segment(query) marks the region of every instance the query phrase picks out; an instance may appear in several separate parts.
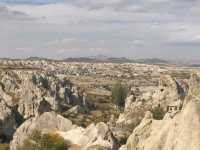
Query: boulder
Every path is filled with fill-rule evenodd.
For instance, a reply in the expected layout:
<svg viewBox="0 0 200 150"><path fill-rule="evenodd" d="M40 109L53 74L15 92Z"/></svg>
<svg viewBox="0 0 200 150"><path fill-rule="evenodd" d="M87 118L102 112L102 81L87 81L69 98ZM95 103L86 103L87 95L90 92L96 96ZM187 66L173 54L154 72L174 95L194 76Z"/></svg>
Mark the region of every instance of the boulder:
<svg viewBox="0 0 200 150"><path fill-rule="evenodd" d="M199 99L200 97L200 91L199 93L200 85L200 73L193 73L191 76L191 77L189 81L189 86L188 95L185 101L184 100L184 105L185 107L187 103L192 99Z"/></svg>
<svg viewBox="0 0 200 150"><path fill-rule="evenodd" d="M184 150L182 149L189 150L199 150L200 148L200 117L199 113L200 109L200 101L191 100L187 105L185 109L182 112L178 114L172 119L157 121L159 120L147 119L145 118L138 127L134 130L132 134L128 139L126 146L127 150L175 150Z"/></svg>
<svg viewBox="0 0 200 150"><path fill-rule="evenodd" d="M21 145L22 145L24 140L35 130L41 131L43 133L52 133L60 131L61 132L66 132L73 128L72 122L69 120L53 112L46 112L39 116L29 119L22 124L16 131L10 144L10 149L13 150L18 150Z"/></svg>
<svg viewBox="0 0 200 150"><path fill-rule="evenodd" d="M67 141L72 145L76 145L82 148L81 149L81 150L104 149L114 150L117 148L117 144L108 127L105 123L101 122L96 125L92 124L85 129L78 127L75 128L66 132L57 132Z"/></svg>

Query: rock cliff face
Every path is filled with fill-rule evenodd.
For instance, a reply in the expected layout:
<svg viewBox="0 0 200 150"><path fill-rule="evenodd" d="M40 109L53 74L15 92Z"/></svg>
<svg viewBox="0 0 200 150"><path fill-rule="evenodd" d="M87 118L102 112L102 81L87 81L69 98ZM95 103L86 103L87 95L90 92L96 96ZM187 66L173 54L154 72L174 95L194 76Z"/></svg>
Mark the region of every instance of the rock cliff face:
<svg viewBox="0 0 200 150"><path fill-rule="evenodd" d="M185 107L187 103L192 99L199 99L200 97L200 91L199 93L200 85L200 75L199 73L196 73L192 74L190 79L189 82L189 86L188 95L184 103L184 105Z"/></svg>
<svg viewBox="0 0 200 150"><path fill-rule="evenodd" d="M166 114L167 110L168 112L167 107L175 104L182 106L183 101L184 97L184 92L182 88L179 84L175 79L168 75L164 75L160 77L159 85L156 87L149 87L141 89L138 89L133 91L133 95L131 95L127 97L124 111L119 117L116 123L116 125L113 129L113 131L115 135L119 140L123 140L127 138L131 134L133 129L138 125L145 115L145 111L150 111L156 107L161 107Z"/></svg>
<svg viewBox="0 0 200 150"><path fill-rule="evenodd" d="M141 123L133 132L133 133L128 139L126 146L127 150L182 150L199 150L200 148L200 131L199 133L200 125L200 120L199 122L200 117L199 113L200 109L200 102L198 101L193 100L188 103L186 108L181 113L176 115L173 119L160 121L151 119L144 119Z"/></svg>
<svg viewBox="0 0 200 150"><path fill-rule="evenodd" d="M9 108L6 104L4 100L5 99L0 99L0 134L1 142L4 142L9 141L16 129L18 125L17 123L14 115L12 109Z"/></svg>
<svg viewBox="0 0 200 150"><path fill-rule="evenodd" d="M12 105L12 102L11 97L4 92L2 85L0 85L0 116L0 138L1 142L5 142L10 140L9 139L13 136L12 135L15 131L18 125L17 120L13 111L16 108L13 108L9 105Z"/></svg>
<svg viewBox="0 0 200 150"><path fill-rule="evenodd" d="M200 98L196 89L200 84L200 79L198 75L192 75L190 82L190 87L189 94L186 99L187 99L187 104L186 102L185 107L172 118L167 118L163 120L155 120L150 117L145 117L142 121L138 127L136 127L131 135L128 139L127 143L120 149L131 150L186 150L200 150L200 113Z"/></svg>
<svg viewBox="0 0 200 150"><path fill-rule="evenodd" d="M165 76L161 76L158 88L153 92L152 98L152 102L154 106L161 105L159 106L164 108L162 109L166 109L168 105L170 105L175 102L179 100L183 100L185 96L184 90L183 89L180 85L175 79L168 75L163 75Z"/></svg>
<svg viewBox="0 0 200 150"><path fill-rule="evenodd" d="M40 72L18 71L0 71L0 129L1 127L0 136L0 140L6 140L12 138L12 135L16 129L23 121L36 116L40 115L45 112L49 112L52 110L57 111L61 111L62 107L70 104L75 104L80 102L79 95L76 95L77 91L73 91L71 83L57 77L53 75L49 75L46 73Z"/></svg>
<svg viewBox="0 0 200 150"><path fill-rule="evenodd" d="M78 127L68 131L69 132L59 132L60 135L72 145L76 145L79 147L81 147L80 150L92 150L98 148L109 150L114 150L118 149L118 145L115 139L112 134L109 130L108 126L104 123L101 122L96 125L92 124L85 129Z"/></svg>
<svg viewBox="0 0 200 150"><path fill-rule="evenodd" d="M19 113L26 119L33 116L37 115L37 110L41 101L45 99L51 105L52 109L58 108L59 110L59 105L61 105L67 103L75 103L73 104L79 103L79 95L77 95L76 87L72 87L71 83L66 80L55 77L57 76L46 74L48 73L39 72L11 71L3 71L1 72L0 73L0 96L5 99L6 103L11 107L16 106L17 104ZM58 105L58 107L56 106L54 105Z"/></svg>
<svg viewBox="0 0 200 150"><path fill-rule="evenodd" d="M80 150L84 150L95 149L95 147L100 147L98 148L113 150L118 149L118 146L116 141L112 134L109 130L108 126L104 123L99 123L96 125L92 124L85 129L74 125L73 126L71 121L53 112L47 112L45 113L44 113L40 116L33 118L30 119L26 121L18 128L13 137L13 139L10 145L10 149L13 150L18 150L21 145L22 145L24 140L34 131L37 130L42 132L43 133L57 133L67 141L68 145L72 147L75 146L77 147L81 147Z"/></svg>
<svg viewBox="0 0 200 150"><path fill-rule="evenodd" d="M18 150L21 145L22 145L24 140L35 130L41 131L43 133L53 133L58 131L61 132L65 132L73 128L72 122L69 120L53 112L48 112L44 113L40 116L38 116L34 118L32 118L24 122L16 131L11 142L10 147L11 150Z"/></svg>
<svg viewBox="0 0 200 150"><path fill-rule="evenodd" d="M194 74L192 75L188 85L188 91L184 91L177 80L167 75L161 76L158 86L133 88L132 94L127 97L124 112L120 114L116 121L114 115L108 124L101 122L96 124L92 124L85 128L80 127L73 125L71 121L57 114L56 111L63 115L77 117L79 122L79 111L88 111L83 109L83 98L84 94L79 91L78 88L74 87L64 79L41 72L2 71L0 74L0 140L4 142L12 139L10 146L11 150L18 150L25 140L34 130L38 130L44 133L57 133L67 141L68 146L73 149L82 150L97 150L101 149L110 150L117 150L120 144L125 143L119 150L200 150L200 96L199 92L200 86L200 74ZM152 114L157 107L163 110L166 115L162 120L155 120L155 116Z"/></svg>

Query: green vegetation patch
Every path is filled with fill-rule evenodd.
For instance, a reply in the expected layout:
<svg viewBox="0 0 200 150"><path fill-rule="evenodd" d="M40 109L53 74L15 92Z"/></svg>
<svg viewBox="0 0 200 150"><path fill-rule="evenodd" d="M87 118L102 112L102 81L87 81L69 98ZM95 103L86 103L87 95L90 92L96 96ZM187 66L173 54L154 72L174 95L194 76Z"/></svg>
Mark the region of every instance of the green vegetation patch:
<svg viewBox="0 0 200 150"><path fill-rule="evenodd" d="M68 147L64 139L57 134L43 134L39 131L34 131L24 142L20 150L67 150L68 148Z"/></svg>
<svg viewBox="0 0 200 150"><path fill-rule="evenodd" d="M9 150L9 144L0 144L0 150Z"/></svg>
<svg viewBox="0 0 200 150"><path fill-rule="evenodd" d="M126 85L124 85L120 82L119 81L113 86L112 91L112 99L115 104L120 108L124 107L125 103L125 99L126 99L128 93L128 89Z"/></svg>

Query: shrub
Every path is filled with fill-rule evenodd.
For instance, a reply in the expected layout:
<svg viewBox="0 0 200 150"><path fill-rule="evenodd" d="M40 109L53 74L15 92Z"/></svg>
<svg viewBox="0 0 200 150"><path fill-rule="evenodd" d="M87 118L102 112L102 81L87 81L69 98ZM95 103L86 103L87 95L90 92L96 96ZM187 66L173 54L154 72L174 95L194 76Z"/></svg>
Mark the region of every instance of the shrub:
<svg viewBox="0 0 200 150"><path fill-rule="evenodd" d="M49 87L49 83L48 79L41 77L40 78L40 82L42 83L42 87L46 89L49 89L50 85Z"/></svg>
<svg viewBox="0 0 200 150"><path fill-rule="evenodd" d="M89 108L87 107L80 107L80 111L79 109L80 113L87 114L89 113Z"/></svg>
<svg viewBox="0 0 200 150"><path fill-rule="evenodd" d="M37 78L35 74L34 76L33 74L32 79L33 84L35 84L36 86L37 82Z"/></svg>
<svg viewBox="0 0 200 150"><path fill-rule="evenodd" d="M62 137L61 137L57 134L40 134L42 133L38 131L34 131L24 142L21 148L19 149L22 150L67 150L67 145Z"/></svg>
<svg viewBox="0 0 200 150"><path fill-rule="evenodd" d="M162 120L164 117L165 113L162 107L156 106L158 107L156 107L152 110L153 118L157 120Z"/></svg>
<svg viewBox="0 0 200 150"><path fill-rule="evenodd" d="M112 91L112 99L117 106L120 107L124 107L125 103L125 98L127 97L128 89L125 84L124 86L121 82L118 82L113 86Z"/></svg>
<svg viewBox="0 0 200 150"><path fill-rule="evenodd" d="M0 150L9 150L9 144L0 144Z"/></svg>

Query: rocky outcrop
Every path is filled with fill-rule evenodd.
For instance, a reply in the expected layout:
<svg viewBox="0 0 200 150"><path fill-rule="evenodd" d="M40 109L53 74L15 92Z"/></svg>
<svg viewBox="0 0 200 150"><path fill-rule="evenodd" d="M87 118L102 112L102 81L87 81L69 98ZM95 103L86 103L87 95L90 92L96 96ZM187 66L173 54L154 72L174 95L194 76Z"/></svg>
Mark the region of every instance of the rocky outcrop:
<svg viewBox="0 0 200 150"><path fill-rule="evenodd" d="M174 118L167 117L163 120L155 120L150 117L145 117L142 121L138 127L136 127L131 135L128 139L126 144L120 149L129 150L184 150L199 150L200 148L200 113L199 115L200 109L200 99L199 95L197 91L197 87L199 87L200 83L200 79L198 75L192 75L190 82L190 86L189 95L186 97L187 101L184 108L179 112L175 114Z"/></svg>
<svg viewBox="0 0 200 150"><path fill-rule="evenodd" d="M69 108L76 104L80 104L81 98L77 95L77 91L73 89L71 82L60 77L60 78L52 74L48 74L47 72L40 71L12 70L1 70L0 73L0 129L1 127L0 134L0 141L5 142L9 142L10 139L12 139L13 134L18 127L23 123L23 121L27 120L40 117L43 113L52 111L61 112L67 111Z"/></svg>
<svg viewBox="0 0 200 150"><path fill-rule="evenodd" d="M35 130L40 131L43 133L57 133L62 137L65 139L69 146L74 147L76 144L76 147L80 147L80 150L90 150L100 148L102 149L115 150L118 148L118 144L108 127L105 123L92 124L86 128L78 127L74 125L72 125L72 122L53 112L45 112L40 116L33 118L30 119L26 121L18 128L13 137L13 139L10 144L10 146L11 150L18 150L21 145L22 145L24 140L35 131Z"/></svg>
<svg viewBox="0 0 200 150"><path fill-rule="evenodd" d="M3 99L0 99L0 138L1 142L8 142L12 137L12 136L16 129L18 125L16 121L16 119L12 111L13 110L8 107Z"/></svg>
<svg viewBox="0 0 200 150"><path fill-rule="evenodd" d="M116 141L106 124L101 122L96 125L92 124L85 129L78 127L68 131L69 132L59 132L60 135L71 145L76 145L79 147L81 147L81 150L93 150L97 149L114 150L118 149L118 146Z"/></svg>
<svg viewBox="0 0 200 150"><path fill-rule="evenodd" d="M0 96L5 100L7 105L11 107L18 107L18 111L21 116L25 119L32 117L38 116L38 113L49 111L49 108L39 106L45 101L50 105L52 110L58 111L62 110L63 106L65 106L69 104L72 105L80 104L82 99L77 95L77 91L73 90L71 82L62 78L57 77L52 74L50 74L43 72L32 72L20 71L14 70L16 71L0 71ZM44 110L41 109L44 108Z"/></svg>
<svg viewBox="0 0 200 150"><path fill-rule="evenodd" d="M7 142L11 139L13 134L18 126L17 119L13 111L15 109L8 105L12 105L12 98L4 92L2 85L0 87L0 141L3 142Z"/></svg>
<svg viewBox="0 0 200 150"><path fill-rule="evenodd" d="M182 87L180 85L175 79L168 75L165 75L160 77L159 85L154 91L152 97L152 102L153 106L157 106L158 105L164 109L166 109L168 105L175 102L179 100L183 100L184 98L184 91Z"/></svg>
<svg viewBox="0 0 200 150"><path fill-rule="evenodd" d="M184 103L184 105L185 107L187 103L192 99L199 99L200 97L200 91L199 93L200 85L200 74L198 73L193 73L191 76L191 77L188 84L189 84L188 96L187 97Z"/></svg>
<svg viewBox="0 0 200 150"><path fill-rule="evenodd" d="M35 130L41 131L43 133L52 133L60 131L61 133L62 131L64 132L68 131L73 128L72 122L69 120L53 112L48 112L44 113L40 116L38 116L34 118L32 118L24 122L16 131L10 144L10 149L13 150L18 150L18 148L22 145L24 140Z"/></svg>
<svg viewBox="0 0 200 150"><path fill-rule="evenodd" d="M184 150L182 149L188 150L192 149L193 150L199 150L200 148L200 130L199 132L200 126L200 120L199 122L200 117L199 113L200 107L200 101L191 100L188 104L186 108L181 113L176 115L173 119L165 120L157 121L159 120L147 119L145 118L141 123L133 132L133 133L128 139L126 146L127 150L180 150Z"/></svg>
<svg viewBox="0 0 200 150"><path fill-rule="evenodd" d="M168 75L164 75L160 77L159 85L156 87L142 87L141 89L137 88L133 89L133 94L128 97L127 96L124 112L120 114L119 118L116 122L116 126L112 128L112 130L115 136L121 141L121 140L125 140L132 132L134 128L138 125L145 115L146 110L147 111L151 111L156 107L161 107L166 114L168 107L169 106L173 105L171 106L178 105L177 110L182 107L182 105L184 97L183 89L175 79Z"/></svg>

